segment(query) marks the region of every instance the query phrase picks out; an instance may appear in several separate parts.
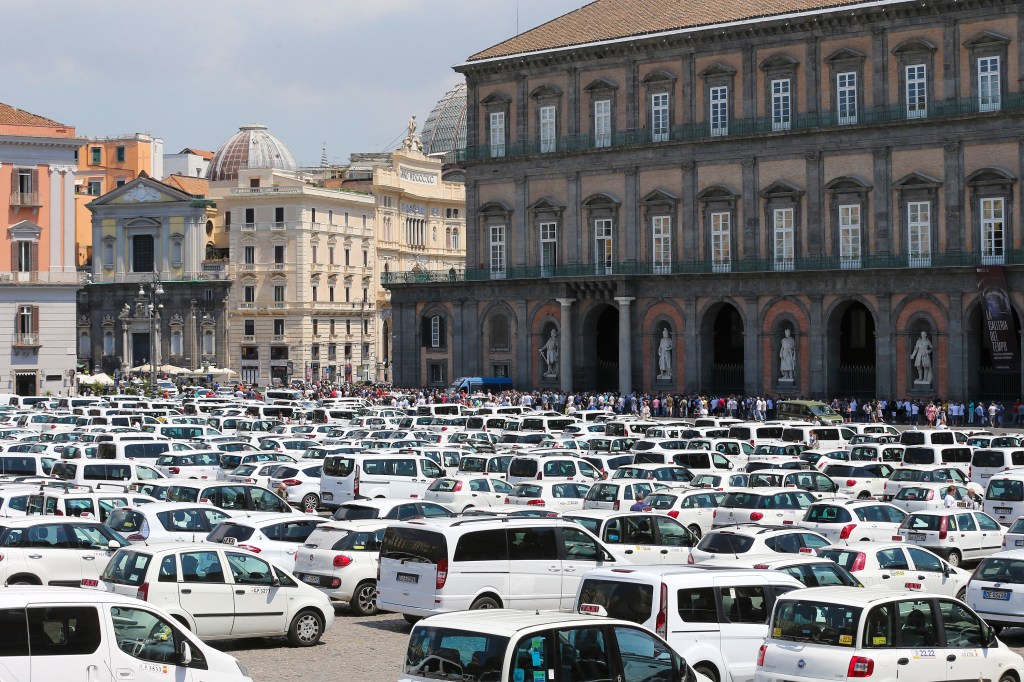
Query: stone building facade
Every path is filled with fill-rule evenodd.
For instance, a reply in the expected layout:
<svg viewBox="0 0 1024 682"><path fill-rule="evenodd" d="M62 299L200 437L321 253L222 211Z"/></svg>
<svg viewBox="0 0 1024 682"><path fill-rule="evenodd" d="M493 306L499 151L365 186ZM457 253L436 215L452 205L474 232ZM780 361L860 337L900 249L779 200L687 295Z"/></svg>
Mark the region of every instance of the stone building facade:
<svg viewBox="0 0 1024 682"><path fill-rule="evenodd" d="M661 4L655 0L600 0L473 56L457 68L467 79L467 269L457 274L434 272L432 283L391 283L396 335L395 384L418 385L443 376L509 374L519 386L568 390L611 389L819 396L1015 397L1020 393L1020 320L1024 312L1021 177L1024 172L1024 93L1024 7L1010 0L863 3L787 0L768 11L755 2ZM1017 351L1009 371L996 363L978 292L978 267L991 267L1004 278L1010 308L1005 342ZM929 374L924 381L914 350L924 333Z"/></svg>

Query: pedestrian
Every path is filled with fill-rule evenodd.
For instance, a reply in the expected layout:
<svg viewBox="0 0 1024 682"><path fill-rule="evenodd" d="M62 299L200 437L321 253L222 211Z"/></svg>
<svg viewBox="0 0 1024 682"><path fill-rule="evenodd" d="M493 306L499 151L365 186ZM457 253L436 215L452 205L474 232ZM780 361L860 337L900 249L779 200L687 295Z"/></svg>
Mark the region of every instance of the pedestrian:
<svg viewBox="0 0 1024 682"><path fill-rule="evenodd" d="M635 496L635 503L630 507L630 511L644 511L645 507L643 500L643 494L638 492Z"/></svg>
<svg viewBox="0 0 1024 682"><path fill-rule="evenodd" d="M958 501L956 497L956 487L950 484L947 488L946 493L943 499L943 506L946 508L956 507Z"/></svg>

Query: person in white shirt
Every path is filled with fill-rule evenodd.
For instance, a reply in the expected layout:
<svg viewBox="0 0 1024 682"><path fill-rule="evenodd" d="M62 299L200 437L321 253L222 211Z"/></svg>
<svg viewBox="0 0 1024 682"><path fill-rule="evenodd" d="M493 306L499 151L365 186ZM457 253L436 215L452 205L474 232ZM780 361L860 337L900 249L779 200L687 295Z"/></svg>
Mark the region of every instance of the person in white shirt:
<svg viewBox="0 0 1024 682"><path fill-rule="evenodd" d="M956 507L958 502L956 495L956 490L955 486L951 485L947 489L946 494L943 500L943 507L948 508Z"/></svg>

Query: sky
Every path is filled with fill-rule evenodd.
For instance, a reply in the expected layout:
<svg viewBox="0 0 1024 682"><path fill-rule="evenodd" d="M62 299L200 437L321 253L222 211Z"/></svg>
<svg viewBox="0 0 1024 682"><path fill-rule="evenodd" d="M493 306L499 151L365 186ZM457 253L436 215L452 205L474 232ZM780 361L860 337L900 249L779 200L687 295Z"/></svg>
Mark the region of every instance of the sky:
<svg viewBox="0 0 1024 682"><path fill-rule="evenodd" d="M124 3L111 0L2 0L4 73L0 101L76 128L79 137L116 137L140 132L164 139L166 154L190 147L214 151L244 124L262 123L291 149L300 165L319 165L324 144L331 163L345 163L351 152L385 151L397 146L413 113L421 125L437 100L462 78L450 68L470 55L517 34L528 29L582 6L587 0L221 0Z"/></svg>

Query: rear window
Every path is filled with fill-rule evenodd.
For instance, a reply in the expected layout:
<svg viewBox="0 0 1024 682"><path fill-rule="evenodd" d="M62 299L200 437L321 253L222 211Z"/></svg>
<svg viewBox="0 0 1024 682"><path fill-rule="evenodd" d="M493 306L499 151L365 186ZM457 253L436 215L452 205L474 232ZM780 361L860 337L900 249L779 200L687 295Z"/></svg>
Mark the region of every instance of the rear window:
<svg viewBox="0 0 1024 682"><path fill-rule="evenodd" d="M452 492L455 488L461 482L454 479L437 479L428 486L428 490L436 492Z"/></svg>
<svg viewBox="0 0 1024 682"><path fill-rule="evenodd" d="M531 459L526 459L516 458L511 461L509 466L508 475L512 477L533 477L537 475L538 469L538 461Z"/></svg>
<svg viewBox="0 0 1024 682"><path fill-rule="evenodd" d="M299 470L293 467L289 467L281 466L283 467L278 467L274 473L274 478L293 478L299 474Z"/></svg>
<svg viewBox="0 0 1024 682"><path fill-rule="evenodd" d="M171 486L167 489L166 500L172 502L197 502L199 498L200 489L184 486Z"/></svg>
<svg viewBox="0 0 1024 682"><path fill-rule="evenodd" d="M612 502L617 501L619 486L615 484L605 483L598 483L590 488L585 499L590 501L605 502Z"/></svg>
<svg viewBox="0 0 1024 682"><path fill-rule="evenodd" d="M255 529L251 527L232 523L221 523L213 530L207 538L208 542L218 542L228 544L234 544L248 540L254 533Z"/></svg>
<svg viewBox="0 0 1024 682"><path fill-rule="evenodd" d="M376 507L356 505L346 505L338 508L333 517L336 520L360 520L375 519L379 518L380 510Z"/></svg>
<svg viewBox="0 0 1024 682"><path fill-rule="evenodd" d="M920 447L909 447L904 450L903 461L907 464L921 464L925 465L938 463L934 448Z"/></svg>
<svg viewBox="0 0 1024 682"><path fill-rule="evenodd" d="M539 498L542 496L543 488L537 485L525 484L515 485L510 493L510 497Z"/></svg>
<svg viewBox="0 0 1024 682"><path fill-rule="evenodd" d="M734 492L728 494L720 505L721 507L730 508L750 508L748 509L758 508L763 499L761 495L744 492Z"/></svg>
<svg viewBox="0 0 1024 682"><path fill-rule="evenodd" d="M350 457L327 457L324 461L322 472L324 476L346 477L352 474L355 464L355 460Z"/></svg>
<svg viewBox="0 0 1024 682"><path fill-rule="evenodd" d="M1024 501L1024 481L1011 479L1006 479L994 478L990 480L985 496L987 500L1013 502L1017 502Z"/></svg>
<svg viewBox="0 0 1024 682"><path fill-rule="evenodd" d="M981 449L974 452L972 463L975 467L1000 468L1004 466L1005 455L1002 451L994 450Z"/></svg>
<svg viewBox="0 0 1024 682"><path fill-rule="evenodd" d="M972 458L972 452L970 448L966 447L957 447L953 448L945 448L942 452L942 463L970 463Z"/></svg>
<svg viewBox="0 0 1024 682"><path fill-rule="evenodd" d="M126 551L122 550L117 553L107 565L101 577L104 582L135 586L143 584L146 580L146 571L152 559L151 555L134 551Z"/></svg>
<svg viewBox="0 0 1024 682"><path fill-rule="evenodd" d="M862 608L837 604L789 600L780 600L776 606L772 621L771 634L772 638L778 640L805 642L812 640L827 645L853 647Z"/></svg>
<svg viewBox="0 0 1024 682"><path fill-rule="evenodd" d="M121 509L117 509L112 511L105 522L106 525L118 532L124 534L129 534L138 533L146 522L143 514L135 510Z"/></svg>
<svg viewBox="0 0 1024 682"><path fill-rule="evenodd" d="M975 571L972 580L979 580L993 582L1024 583L1024 560L1005 558L990 557L983 559Z"/></svg>
<svg viewBox="0 0 1024 682"><path fill-rule="evenodd" d="M739 535L732 533L709 533L702 538L698 544L697 548L710 553L732 553L737 554L747 552L752 546L754 542L753 538L743 535Z"/></svg>
<svg viewBox="0 0 1024 682"><path fill-rule="evenodd" d="M242 458L240 455L225 454L220 457L220 465L222 469L230 470L239 466L241 462Z"/></svg>
<svg viewBox="0 0 1024 682"><path fill-rule="evenodd" d="M448 553L447 546L447 540L443 534L435 531L400 527L389 527L386 531L381 546L380 558L436 564L443 560L447 560Z"/></svg>
<svg viewBox="0 0 1024 682"><path fill-rule="evenodd" d="M33 458L28 457L6 456L0 459L0 473L7 475L17 475L21 476L28 475L35 475L37 472L37 461Z"/></svg>
<svg viewBox="0 0 1024 682"><path fill-rule="evenodd" d="M602 607L609 617L627 620L641 625L651 618L654 588L649 584L641 584L604 579L587 579L583 581L576 607L578 612L591 613L596 612L586 607Z"/></svg>
<svg viewBox="0 0 1024 682"><path fill-rule="evenodd" d="M907 517L901 525L901 529L916 531L936 531L940 530L943 519L948 518L944 516L927 514L917 514ZM955 526L951 529L955 530Z"/></svg>
<svg viewBox="0 0 1024 682"><path fill-rule="evenodd" d="M807 512L804 520L809 522L824 523L845 523L852 520L850 513L847 509L832 505L812 505Z"/></svg>
<svg viewBox="0 0 1024 682"><path fill-rule="evenodd" d="M659 510L670 509L677 498L675 495L665 494L655 494L647 497L644 501L645 505L649 506L653 509Z"/></svg>

